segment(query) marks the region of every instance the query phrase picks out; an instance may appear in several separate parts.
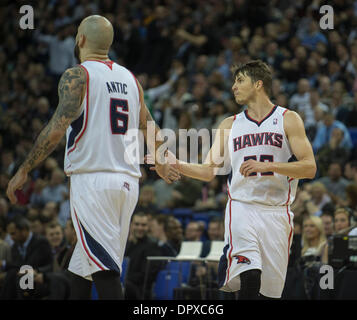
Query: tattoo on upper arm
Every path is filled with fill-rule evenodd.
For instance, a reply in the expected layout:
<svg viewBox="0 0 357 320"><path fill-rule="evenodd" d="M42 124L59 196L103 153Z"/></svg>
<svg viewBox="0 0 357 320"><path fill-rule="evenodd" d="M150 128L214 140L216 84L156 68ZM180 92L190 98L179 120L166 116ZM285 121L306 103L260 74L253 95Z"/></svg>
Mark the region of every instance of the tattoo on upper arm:
<svg viewBox="0 0 357 320"><path fill-rule="evenodd" d="M56 147L71 122L76 119L79 115L80 108L83 95L86 85L86 75L84 71L81 67L75 67L67 70L61 77L58 88L59 102L58 106L53 116L49 122L39 135L34 146L30 152L22 166L24 168L28 171L30 171L50 154Z"/></svg>
<svg viewBox="0 0 357 320"><path fill-rule="evenodd" d="M66 71L62 76L59 83L58 90L59 100L59 104L53 118L54 124L61 128L66 129L71 122L76 119L79 115L80 108L86 84L86 75L84 70L80 67L75 67Z"/></svg>

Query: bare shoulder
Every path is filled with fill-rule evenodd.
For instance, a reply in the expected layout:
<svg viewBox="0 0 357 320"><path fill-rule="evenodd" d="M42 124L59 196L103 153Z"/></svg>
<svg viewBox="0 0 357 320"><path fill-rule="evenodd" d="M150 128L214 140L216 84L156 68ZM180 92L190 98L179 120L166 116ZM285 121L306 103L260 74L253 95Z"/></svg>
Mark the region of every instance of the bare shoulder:
<svg viewBox="0 0 357 320"><path fill-rule="evenodd" d="M79 116L80 108L85 94L87 75L84 69L79 66L75 66L75 67L68 69L63 73L59 82L58 87L59 103L55 114L55 118L57 117L61 118L66 119L66 123L73 120Z"/></svg>
<svg viewBox="0 0 357 320"><path fill-rule="evenodd" d="M284 127L291 127L303 125L303 121L299 114L296 112L288 109L284 115Z"/></svg>
<svg viewBox="0 0 357 320"><path fill-rule="evenodd" d="M292 134L305 134L305 130L303 121L300 115L296 112L288 109L284 115L284 129L287 136L291 135Z"/></svg>
<svg viewBox="0 0 357 320"><path fill-rule="evenodd" d="M235 116L231 116L226 118L220 123L219 128L220 129L231 129L232 127L232 126Z"/></svg>
<svg viewBox="0 0 357 320"><path fill-rule="evenodd" d="M81 85L86 85L87 75L84 69L79 65L76 66L68 69L62 74L59 85L66 85L70 84Z"/></svg>

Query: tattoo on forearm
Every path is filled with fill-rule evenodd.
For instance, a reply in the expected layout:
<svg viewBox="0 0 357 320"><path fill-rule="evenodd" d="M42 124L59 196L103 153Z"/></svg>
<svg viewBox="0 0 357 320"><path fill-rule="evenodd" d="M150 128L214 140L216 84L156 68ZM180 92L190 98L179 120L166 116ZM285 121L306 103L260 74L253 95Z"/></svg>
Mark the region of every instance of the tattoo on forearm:
<svg viewBox="0 0 357 320"><path fill-rule="evenodd" d="M69 124L79 116L80 108L86 85L86 75L84 71L81 67L74 67L74 68L67 70L60 79L58 88L59 102L58 106L52 118L46 127L41 132L36 141L34 146L30 152L22 166L24 168L29 172L48 156L53 151L64 135Z"/></svg>

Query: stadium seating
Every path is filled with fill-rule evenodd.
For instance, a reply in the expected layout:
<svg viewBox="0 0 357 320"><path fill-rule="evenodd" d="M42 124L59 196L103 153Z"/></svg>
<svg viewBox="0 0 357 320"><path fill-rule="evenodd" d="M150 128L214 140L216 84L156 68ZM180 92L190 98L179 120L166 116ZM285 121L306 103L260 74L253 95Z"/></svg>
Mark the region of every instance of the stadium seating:
<svg viewBox="0 0 357 320"><path fill-rule="evenodd" d="M202 245L204 244L200 241L182 241L180 251L176 257L177 260L194 260L199 258L202 250Z"/></svg>
<svg viewBox="0 0 357 320"><path fill-rule="evenodd" d="M219 261L221 256L222 256L223 252L224 245L224 241L212 241L210 251L207 256L203 258L203 260L208 261Z"/></svg>
<svg viewBox="0 0 357 320"><path fill-rule="evenodd" d="M170 270L164 269L166 270L161 270L158 274L154 285L153 294L153 298L156 300L172 300L173 298L174 289L178 287L180 282L179 271L174 270Z"/></svg>

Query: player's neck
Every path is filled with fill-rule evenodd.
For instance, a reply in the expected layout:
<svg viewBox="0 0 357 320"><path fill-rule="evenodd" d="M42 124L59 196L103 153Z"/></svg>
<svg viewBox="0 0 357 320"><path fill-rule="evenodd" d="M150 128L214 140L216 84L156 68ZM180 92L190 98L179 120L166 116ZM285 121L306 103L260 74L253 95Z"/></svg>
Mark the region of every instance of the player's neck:
<svg viewBox="0 0 357 320"><path fill-rule="evenodd" d="M83 55L83 58L81 58L81 63L82 63L88 60L93 60L108 61L110 60L107 54L99 54L90 53Z"/></svg>
<svg viewBox="0 0 357 320"><path fill-rule="evenodd" d="M274 105L267 96L260 96L255 98L255 100L248 103L247 106L249 115L255 119L255 120L259 121L265 118L266 115L270 113Z"/></svg>

